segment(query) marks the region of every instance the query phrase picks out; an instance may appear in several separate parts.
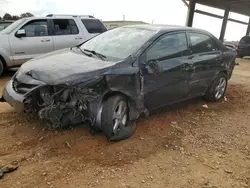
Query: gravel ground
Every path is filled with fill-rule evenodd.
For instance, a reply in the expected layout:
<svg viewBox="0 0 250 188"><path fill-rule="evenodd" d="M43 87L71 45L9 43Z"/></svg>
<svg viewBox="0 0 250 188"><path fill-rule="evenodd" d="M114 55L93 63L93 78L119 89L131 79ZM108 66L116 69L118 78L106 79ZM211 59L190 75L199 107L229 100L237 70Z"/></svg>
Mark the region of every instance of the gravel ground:
<svg viewBox="0 0 250 188"><path fill-rule="evenodd" d="M110 188L118 187L191 188L225 188L234 187L239 188L250 187L250 103L250 59L238 60L240 64L235 71L224 100L216 103L208 103L200 99L189 101L161 111L147 118L140 119L137 123L138 127L135 135L127 140L116 143L109 143L102 133L94 135L89 134L87 127L80 126L61 131L49 130L38 121L21 114L17 114L6 104L0 103L0 166L11 165L16 165L20 167L15 171L6 175L0 181L1 187L8 188L37 188L52 188L101 187ZM0 81L0 94L4 84L13 73L7 73ZM205 103L209 108L204 108Z"/></svg>

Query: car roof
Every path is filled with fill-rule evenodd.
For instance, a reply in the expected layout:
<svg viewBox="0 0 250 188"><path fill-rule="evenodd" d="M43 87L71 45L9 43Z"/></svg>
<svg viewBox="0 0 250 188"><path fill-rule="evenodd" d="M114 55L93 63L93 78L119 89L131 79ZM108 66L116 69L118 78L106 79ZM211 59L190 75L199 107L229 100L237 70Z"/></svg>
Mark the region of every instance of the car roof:
<svg viewBox="0 0 250 188"><path fill-rule="evenodd" d="M181 26L175 25L171 25L149 24L141 24L137 25L132 25L124 26L122 27L131 28L139 28L143 29L154 30L160 32L177 31L181 30L198 31L205 33L209 33L207 31L191 27Z"/></svg>
<svg viewBox="0 0 250 188"><path fill-rule="evenodd" d="M244 36L240 39L250 38L250 36Z"/></svg>
<svg viewBox="0 0 250 188"><path fill-rule="evenodd" d="M93 19L97 20L97 18L91 18L86 16L86 17L81 16L77 17L69 16L57 16L53 17L32 17L22 18L27 20L42 19L71 19L69 18L73 19L75 18L84 19L92 19L93 21Z"/></svg>

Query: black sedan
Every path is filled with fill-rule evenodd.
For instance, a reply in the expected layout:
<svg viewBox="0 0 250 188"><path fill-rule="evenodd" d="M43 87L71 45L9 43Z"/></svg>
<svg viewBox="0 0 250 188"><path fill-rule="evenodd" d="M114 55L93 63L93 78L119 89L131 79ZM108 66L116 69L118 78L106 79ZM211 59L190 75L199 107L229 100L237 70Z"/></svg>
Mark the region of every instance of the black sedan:
<svg viewBox="0 0 250 188"><path fill-rule="evenodd" d="M6 101L17 109L36 114L42 119L49 122L53 128L61 128L71 125L87 123L94 130L103 131L107 138L114 141L125 139L133 134L136 126L135 121L141 114L147 114L155 109L199 96L204 96L206 100L215 101L220 100L225 94L228 81L231 77L235 64L236 52L225 47L222 43L209 33L205 31L191 28L175 26L143 25L127 26L114 29L101 34L78 46L50 53L25 63L7 84L3 93L2 102Z"/></svg>

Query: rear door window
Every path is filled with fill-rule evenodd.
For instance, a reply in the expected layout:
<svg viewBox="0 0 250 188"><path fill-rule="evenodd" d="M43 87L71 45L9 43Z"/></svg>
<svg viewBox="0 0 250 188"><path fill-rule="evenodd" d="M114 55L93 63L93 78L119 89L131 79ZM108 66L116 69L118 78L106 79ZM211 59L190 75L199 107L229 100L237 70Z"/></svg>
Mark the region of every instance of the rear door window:
<svg viewBox="0 0 250 188"><path fill-rule="evenodd" d="M209 36L205 34L199 33L190 32L189 34L191 43L192 45L192 51L194 54L199 53L203 53L208 52L215 51L219 50L219 48L216 44L214 40L214 39Z"/></svg>
<svg viewBox="0 0 250 188"><path fill-rule="evenodd" d="M94 19L83 19L81 20L85 27L89 33L102 33L106 31L107 31L107 30L100 20Z"/></svg>
<svg viewBox="0 0 250 188"><path fill-rule="evenodd" d="M72 19L53 19L54 25L53 32L54 30L54 35L69 35L78 34L79 32L79 30L74 20Z"/></svg>

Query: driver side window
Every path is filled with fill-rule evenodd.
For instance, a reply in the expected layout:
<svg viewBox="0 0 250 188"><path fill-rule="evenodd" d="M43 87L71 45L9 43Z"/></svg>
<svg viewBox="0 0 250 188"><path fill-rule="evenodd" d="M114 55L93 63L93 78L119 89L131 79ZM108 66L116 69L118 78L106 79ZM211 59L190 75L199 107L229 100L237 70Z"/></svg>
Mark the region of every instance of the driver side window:
<svg viewBox="0 0 250 188"><path fill-rule="evenodd" d="M29 22L20 29L24 29L26 34L26 37L33 37L48 36L48 29L47 20L34 20Z"/></svg>
<svg viewBox="0 0 250 188"><path fill-rule="evenodd" d="M152 47L150 47L150 48L146 54L147 58L147 61L152 60L160 60L158 61L165 60L175 58L187 55L188 49L188 47L186 35L185 33L176 33L174 34L170 34L162 36L161 38L154 43Z"/></svg>

